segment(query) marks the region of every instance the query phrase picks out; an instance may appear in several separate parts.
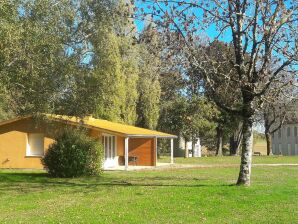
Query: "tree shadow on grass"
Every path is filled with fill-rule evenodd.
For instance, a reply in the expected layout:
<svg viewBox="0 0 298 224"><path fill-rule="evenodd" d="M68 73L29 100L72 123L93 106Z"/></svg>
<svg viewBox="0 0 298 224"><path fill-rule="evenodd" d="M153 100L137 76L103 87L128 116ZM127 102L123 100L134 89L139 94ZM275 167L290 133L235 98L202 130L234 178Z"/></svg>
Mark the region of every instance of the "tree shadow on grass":
<svg viewBox="0 0 298 224"><path fill-rule="evenodd" d="M142 177L133 177L129 176L119 177L115 177L99 176L93 177L71 178L55 178L49 177L47 173L31 173L15 172L7 173L0 173L0 192L15 191L13 192L22 193L37 192L47 190L57 190L62 189L67 190L71 193L81 192L86 193L98 190L101 188L116 187L179 187L186 188L211 187L227 187L236 186L233 184L227 184L201 183L207 179L203 179L187 177L158 176Z"/></svg>

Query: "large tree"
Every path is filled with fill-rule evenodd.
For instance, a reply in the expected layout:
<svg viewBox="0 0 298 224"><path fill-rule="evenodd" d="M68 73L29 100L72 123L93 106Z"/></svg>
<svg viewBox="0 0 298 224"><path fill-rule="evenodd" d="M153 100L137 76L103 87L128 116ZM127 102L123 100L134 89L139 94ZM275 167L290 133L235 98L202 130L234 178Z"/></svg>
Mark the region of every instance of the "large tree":
<svg viewBox="0 0 298 224"><path fill-rule="evenodd" d="M44 0L17 0L15 1L6 1L0 3L0 14L1 22L0 33L1 37L0 52L0 70L1 94L5 99L7 107L16 115L43 113L54 113L70 115L83 116L94 111L94 101L97 97L98 93L94 90L99 88L86 63L85 49L82 45L81 24L79 18L79 9L80 5L75 2L66 1Z"/></svg>
<svg viewBox="0 0 298 224"><path fill-rule="evenodd" d="M7 98L10 109L17 115L39 112L53 112L55 106L61 99L67 82L73 70L71 69L72 65L76 63L73 57L67 57L65 49L67 40L69 36L69 23L73 22L74 10L64 1L19 1L5 1L0 3L0 16L1 22L0 33L1 37L0 52L0 79L4 88L2 90Z"/></svg>
<svg viewBox="0 0 298 224"><path fill-rule="evenodd" d="M150 15L164 32L173 33L177 35L168 35L169 38L175 37L176 47L186 46L189 54L189 63L200 71L200 75L204 75L211 88L216 86L216 77L223 76L226 82L236 83L235 89L241 93L240 101L236 105L216 100L217 105L232 114L241 116L243 125L243 140L240 170L237 185L250 185L252 152L252 129L256 110L264 99L268 90L273 83L280 88L285 85L284 80L278 78L279 73L284 70L295 73L297 69L293 66L297 61L297 35L298 5L297 1L243 0L212 0L208 1L178 0L166 0L164 1L147 1L143 6L147 9L140 10L141 14L145 14L146 18ZM221 39L233 46L234 54L228 61L232 63L237 76L232 76L217 70L219 64L224 63L224 59L216 61L209 57L204 50L197 52L197 44L202 34L209 35L211 42ZM212 65L211 72L205 70L207 64ZM273 68L269 64L280 64Z"/></svg>
<svg viewBox="0 0 298 224"><path fill-rule="evenodd" d="M216 104L222 103L231 105L232 103L235 107L239 107L239 99L241 99L241 93L237 87L239 83L233 82L226 82L226 76L218 76L214 74L214 68L215 64L205 63L204 71L210 73L207 75L203 75L201 77L204 81L203 86L205 93L211 101L218 103ZM232 45L228 45L221 41L216 40L207 46L201 46L202 50L207 54L209 59L215 62L221 62L216 64L216 71L219 73L228 75L234 80L237 76L236 70L234 69L234 65L230 62L230 58L234 58L234 50ZM215 122L217 123L216 134L217 138L216 155L222 155L223 140L225 140L228 135L234 135L234 132L238 129L239 123L239 119L237 115L229 113L223 109L224 108L219 107L220 113L216 118ZM231 148L237 145L234 141L230 141L230 148ZM210 76L212 77L212 83L204 79ZM194 75L200 77L200 70ZM234 156L233 150L230 150L230 154Z"/></svg>
<svg viewBox="0 0 298 224"><path fill-rule="evenodd" d="M81 35L79 49L84 52L92 77L93 76L98 87L97 92L95 115L98 117L114 121L123 122L130 124L134 124L136 120L136 103L138 95L137 91L138 71L138 53L136 48L133 44L134 26L131 19L126 16L131 9L124 7L124 3L106 0L101 2L95 1L81 1L80 8L79 26L76 28Z"/></svg>
<svg viewBox="0 0 298 224"><path fill-rule="evenodd" d="M275 100L264 102L262 107L257 114L264 126L264 129L267 146L267 155L272 155L272 135L281 128L286 118L293 115L291 109L297 99L297 91L292 85L288 85L288 86L278 91L277 92L273 86L273 90L269 90L267 94L270 94L270 98L272 98ZM285 77L286 77L286 74L281 74Z"/></svg>
<svg viewBox="0 0 298 224"><path fill-rule="evenodd" d="M162 63L160 50L155 50L160 48L161 43L160 34L156 30L152 28L152 24L148 24L140 35L138 39L139 59L139 77L138 86L139 98L137 104L137 113L138 117L137 121L137 125L147 128L151 129L155 129L158 123L160 108L160 102L161 90L160 83L161 63Z"/></svg>

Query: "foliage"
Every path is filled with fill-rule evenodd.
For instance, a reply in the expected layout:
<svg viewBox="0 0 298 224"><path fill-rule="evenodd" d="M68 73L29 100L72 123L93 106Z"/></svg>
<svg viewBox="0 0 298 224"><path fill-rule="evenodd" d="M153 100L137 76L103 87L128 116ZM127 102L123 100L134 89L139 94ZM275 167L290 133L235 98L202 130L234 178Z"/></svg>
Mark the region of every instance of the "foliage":
<svg viewBox="0 0 298 224"><path fill-rule="evenodd" d="M168 104L168 108L164 108L163 112L160 119L160 126L162 130L171 131L181 135L189 141L193 135L199 136L203 139L208 136L210 137L210 133L215 127L215 123L211 122L213 118L218 112L212 103L208 102L205 98L197 98L187 99L183 97L180 97L170 104Z"/></svg>
<svg viewBox="0 0 298 224"><path fill-rule="evenodd" d="M137 118L136 111L136 104L138 96L137 88L138 74L138 51L137 46L132 45L134 32L134 27L131 20L127 18L124 14L129 13L130 9L124 6L123 1L116 2L107 0L98 2L90 1L83 1L80 7L80 13L79 19L81 26L77 29L81 33L83 46L80 50L85 52L85 61L97 86L97 95L95 101L96 106L94 112L94 116L113 121L134 124Z"/></svg>
<svg viewBox="0 0 298 224"><path fill-rule="evenodd" d="M75 61L70 57L66 57L64 53L65 42L69 35L68 25L66 21L72 21L73 17L73 8L65 4L65 1L20 1L2 1L0 5L3 12L0 17L3 22L0 29L2 43L0 47L1 55L0 73L1 81L5 87L8 98L10 100L9 105L14 112L19 115L37 112L52 112L55 104L59 101L73 70L71 68Z"/></svg>
<svg viewBox="0 0 298 224"><path fill-rule="evenodd" d="M148 25L141 34L139 41L139 49L140 59L139 63L140 71L140 75L138 84L139 100L138 98L137 109L138 117L137 124L143 127L151 129L155 129L157 127L160 109L160 94L161 96L160 77L161 70L160 68L161 62L160 55L160 51L151 51L156 48L159 44L160 40L159 34L149 25Z"/></svg>
<svg viewBox="0 0 298 224"><path fill-rule="evenodd" d="M99 97L97 103L96 116L102 118L113 121L121 121L121 108L125 108L125 90L125 77L121 70L121 59L119 49L119 44L117 41L117 36L112 33L105 32L100 35L102 39L100 39L98 45L93 44L95 49L97 50L96 54L96 58L93 59L93 63L94 69L93 74L96 76L99 87L98 91L100 91Z"/></svg>
<svg viewBox="0 0 298 224"><path fill-rule="evenodd" d="M57 177L76 177L86 175L97 175L101 173L103 154L103 150L102 146L98 141L86 136L85 132L81 130L65 130L61 135L56 138L56 142L49 146L49 148L45 155L42 159L43 164L47 170L50 176Z"/></svg>
<svg viewBox="0 0 298 224"><path fill-rule="evenodd" d="M226 1L222 0L198 1L179 0L177 1L150 1L146 4L140 4L137 14L145 19L151 17L168 39L168 43L175 43L176 47L171 45L166 49L174 54L178 52L186 56L185 62L181 62L179 66L195 68L198 77L203 77L208 86L215 92L219 81L229 83L235 88L236 94L240 93L238 100L226 102L215 100L218 106L229 113L241 117L243 125L242 159L237 184L242 185L250 185L251 160L252 152L252 128L256 111L264 101L275 100L265 95L273 85L278 92L293 81L297 73L297 46L296 42L297 28L298 5L296 1L261 1L255 0L251 1L237 0ZM231 57L215 60L213 56L208 54L208 46L222 38L233 50ZM225 70L219 69L221 65L226 65L230 62L234 69L228 74ZM293 78L285 80L278 75L286 70ZM212 30L212 36L206 38L206 31ZM234 70L236 75L232 74ZM220 81L217 77L221 77Z"/></svg>
<svg viewBox="0 0 298 224"><path fill-rule="evenodd" d="M88 114L92 114L96 117L129 124L135 124L152 129L156 128L159 115L160 86L159 81L159 56L148 50L148 43L143 41L137 42L134 20L128 16L133 12L133 6L124 1L115 2L110 0L98 1L77 1L37 0L18 0L0 2L0 18L1 22L0 33L1 40L0 47L0 57L1 115L2 119L8 118L6 113L17 115L44 113L55 113L82 117Z"/></svg>
<svg viewBox="0 0 298 224"><path fill-rule="evenodd" d="M1 90L0 91L0 121L9 119L9 118L13 116L13 112L10 109L8 105L8 102L7 95L3 94L5 93L1 94L1 93L3 91L4 93L3 88L1 92ZM0 90L1 88L1 87L0 85Z"/></svg>

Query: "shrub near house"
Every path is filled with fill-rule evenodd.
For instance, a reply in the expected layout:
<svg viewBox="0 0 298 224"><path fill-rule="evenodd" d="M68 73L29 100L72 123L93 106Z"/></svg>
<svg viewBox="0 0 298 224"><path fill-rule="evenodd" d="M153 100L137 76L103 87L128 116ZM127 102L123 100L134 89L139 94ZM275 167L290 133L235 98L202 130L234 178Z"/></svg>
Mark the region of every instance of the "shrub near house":
<svg viewBox="0 0 298 224"><path fill-rule="evenodd" d="M102 169L103 153L103 149L102 145L98 141L87 136L84 131L80 130L65 130L61 135L57 137L56 141L51 145L42 160L43 165L44 165L50 175L54 177L75 177L87 175L97 175L101 173Z"/></svg>

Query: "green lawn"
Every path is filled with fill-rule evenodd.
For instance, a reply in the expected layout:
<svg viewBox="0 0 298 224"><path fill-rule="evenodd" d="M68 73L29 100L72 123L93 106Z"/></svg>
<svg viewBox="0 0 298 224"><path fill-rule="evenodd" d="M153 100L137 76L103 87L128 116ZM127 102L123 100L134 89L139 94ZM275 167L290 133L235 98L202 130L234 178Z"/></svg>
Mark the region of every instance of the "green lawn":
<svg viewBox="0 0 298 224"><path fill-rule="evenodd" d="M214 157L209 157L193 158L195 157L187 158L180 157L174 159L175 163L180 164L189 164L206 165L210 165L214 164L217 165L222 164L220 165L229 164L240 164L240 156L224 156L220 157L212 156ZM284 164L289 163L298 164L298 156L253 156L252 160L254 164ZM170 161L170 157L164 156L157 160L159 161L157 162L164 163L169 163Z"/></svg>
<svg viewBox="0 0 298 224"><path fill-rule="evenodd" d="M298 167L282 166L284 167L253 167L252 187L238 187L234 185L238 174L238 168L205 168L201 169L125 172L105 172L102 177L67 179L56 179L50 178L43 172L0 170L0 223L298 223Z"/></svg>

